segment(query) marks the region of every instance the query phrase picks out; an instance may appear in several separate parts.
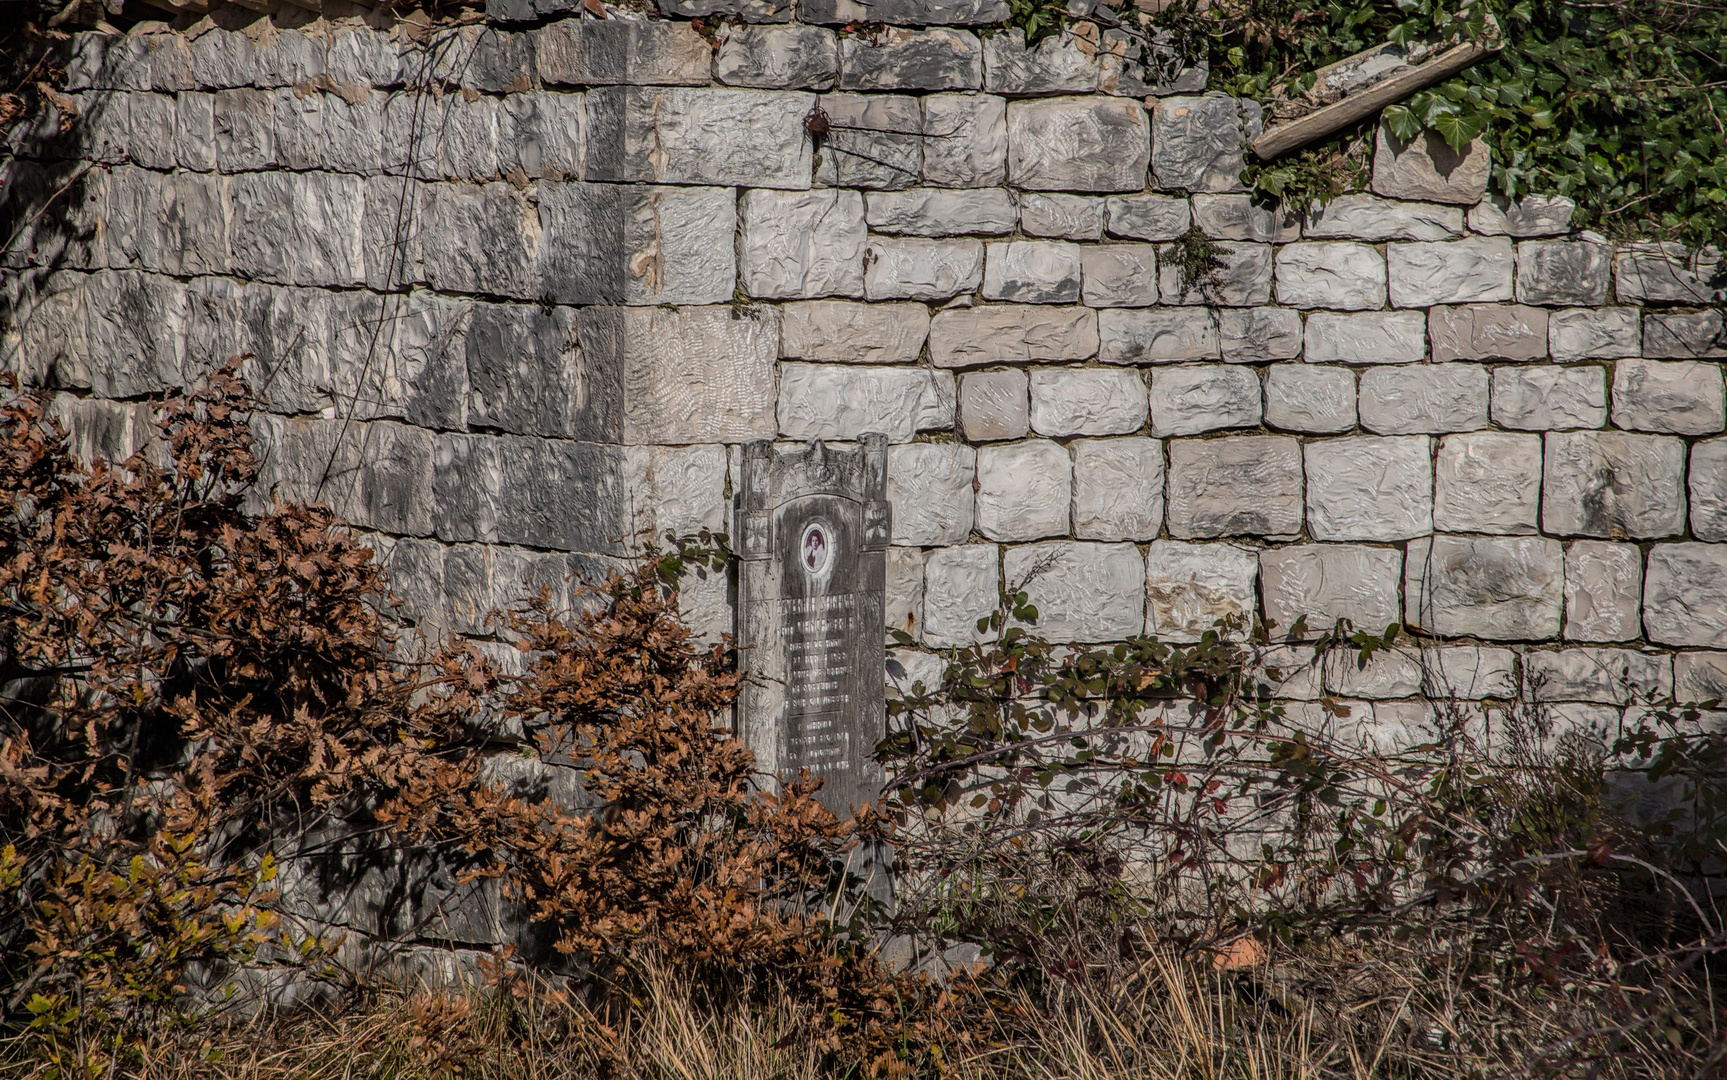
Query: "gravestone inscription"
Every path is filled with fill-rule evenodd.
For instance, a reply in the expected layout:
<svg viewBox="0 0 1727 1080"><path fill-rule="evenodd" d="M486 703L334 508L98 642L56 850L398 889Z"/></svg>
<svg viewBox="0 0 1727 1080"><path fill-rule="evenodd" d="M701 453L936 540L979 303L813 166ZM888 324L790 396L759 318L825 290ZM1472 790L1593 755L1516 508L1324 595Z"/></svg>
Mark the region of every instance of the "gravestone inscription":
<svg viewBox="0 0 1727 1080"><path fill-rule="evenodd" d="M739 730L765 770L790 775L802 767L825 777L821 800L838 814L878 798L882 777L871 753L884 732L884 600L891 513L885 492L886 438L872 433L853 446L755 444L745 447L735 513L740 572L739 586L741 667L751 675L740 698Z"/></svg>

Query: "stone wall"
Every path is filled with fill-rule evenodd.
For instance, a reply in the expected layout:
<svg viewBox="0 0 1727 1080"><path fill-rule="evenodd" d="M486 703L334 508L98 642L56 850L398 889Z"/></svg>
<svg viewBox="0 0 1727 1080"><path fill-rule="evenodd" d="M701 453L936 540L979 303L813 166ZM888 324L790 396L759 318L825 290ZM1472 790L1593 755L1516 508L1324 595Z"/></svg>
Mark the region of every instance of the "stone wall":
<svg viewBox="0 0 1727 1080"><path fill-rule="evenodd" d="M291 496L320 498L381 539L409 618L430 630L487 636L486 612L536 585L629 553L633 528L726 528L741 444L762 438L847 440L878 431L890 438L890 620L931 650L970 642L1003 583L1028 588L1051 638L1092 642L1141 633L1190 642L1222 616L1419 627L1432 644L1357 670L1294 670L1284 694L1357 698L1379 723L1407 723L1428 694L1550 701L1579 723L1611 725L1630 695L1727 696L1727 445L1721 362L1727 355L1719 258L1571 232L1564 200L1484 200L1487 152L1378 138L1371 193L1346 196L1307 216L1255 208L1237 180L1258 107L1203 91L1204 72L1092 24L1027 49L999 0L807 0L797 22L778 0L668 0L675 17L593 19L563 0L494 0L487 25L378 28L359 20L76 37L68 73L80 120L61 133L55 116L16 134L8 164L5 365L56 388L87 452L123 453L137 439L136 403L240 353L268 400L269 478ZM732 626L724 582L694 587L691 615L707 632ZM890 669L925 675L932 654L901 649Z"/></svg>

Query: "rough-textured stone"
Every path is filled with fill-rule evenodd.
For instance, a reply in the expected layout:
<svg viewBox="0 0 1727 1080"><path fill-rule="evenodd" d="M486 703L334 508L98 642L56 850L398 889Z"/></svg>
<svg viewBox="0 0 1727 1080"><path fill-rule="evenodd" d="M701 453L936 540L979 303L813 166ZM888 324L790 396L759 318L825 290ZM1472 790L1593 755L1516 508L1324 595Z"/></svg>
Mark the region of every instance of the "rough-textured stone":
<svg viewBox="0 0 1727 1080"><path fill-rule="evenodd" d="M360 284L364 276L360 226L364 205L364 181L357 177L318 173L298 175L270 173L241 175L232 180L232 237L233 269L241 275L282 283L326 286ZM508 268L494 282L484 273L482 279L512 287L486 289L468 288L460 291L513 293L518 283L525 285L531 278L531 261L524 267L519 250L500 256ZM496 232L494 221L468 218L466 231L456 232L457 224L451 221L452 235L468 237ZM508 243L509 229L495 239Z"/></svg>
<svg viewBox="0 0 1727 1080"><path fill-rule="evenodd" d="M1105 200L1099 197L1056 194L1027 193L1019 198L1020 227L1023 232L1032 236L1079 240L1099 240L1103 233L1105 218Z"/></svg>
<svg viewBox="0 0 1727 1080"><path fill-rule="evenodd" d="M962 647L984 639L985 634L977 628L978 621L987 617L997 609L1000 586L998 554L995 545L969 545L938 549L926 555L924 569L924 644L934 648Z"/></svg>
<svg viewBox="0 0 1727 1080"><path fill-rule="evenodd" d="M1106 309L1098 314L1099 359L1106 363L1137 364L1220 358L1221 351L1215 314L1208 308Z"/></svg>
<svg viewBox="0 0 1727 1080"><path fill-rule="evenodd" d="M539 188L538 229L530 229L527 239L539 238L539 290L512 288L507 294L526 298L550 296L565 303L708 304L729 301L736 291L736 251L756 260L756 280L765 286L762 265L775 253L762 228L746 229L745 245L736 245L737 199L729 188L572 183L543 183ZM436 237L428 237L428 271L458 274L467 249L445 251ZM496 207L499 229L509 224L508 212L521 199L511 185L487 185L487 210ZM756 191L759 222L761 203L783 198L795 205L803 194ZM439 185L435 208L443 203L446 185ZM861 246L862 220L855 226Z"/></svg>
<svg viewBox="0 0 1727 1080"><path fill-rule="evenodd" d="M1375 242L1390 241L1443 241L1462 235L1464 214L1460 208L1429 203L1395 201L1361 193L1340 196L1321 205L1316 203L1306 218L1304 233L1309 238L1355 239Z"/></svg>
<svg viewBox="0 0 1727 1080"><path fill-rule="evenodd" d="M361 528L411 536L429 536L433 523L433 436L416 427L389 422L347 424L322 418L288 419L254 414L253 426L261 448L260 490L276 486L283 499L324 503L344 519Z"/></svg>
<svg viewBox="0 0 1727 1080"><path fill-rule="evenodd" d="M361 28L352 28L335 34L330 41L326 61L326 73L336 86L350 89L392 86L402 81L401 52L388 35ZM529 36L494 32L484 36L511 54L510 59L519 60L525 55L527 73L530 83L532 74L532 51ZM508 85L507 81L489 88L501 91ZM508 87L514 90L527 89L526 84ZM197 40L192 45L196 56Z"/></svg>
<svg viewBox="0 0 1727 1080"><path fill-rule="evenodd" d="M128 113L129 127L128 148L131 161L145 168L164 171L173 169L176 163L173 155L176 106L174 96L162 94L132 94L130 98ZM317 162L302 166L293 165L284 159L288 167L316 167Z"/></svg>
<svg viewBox="0 0 1727 1080"><path fill-rule="evenodd" d="M931 361L938 367L959 367L990 363L1044 360L1083 360L1099 353L1098 315L1089 309L1027 305L1001 305L942 311L932 319L929 338Z"/></svg>
<svg viewBox="0 0 1727 1080"><path fill-rule="evenodd" d="M1074 303L1080 299L1081 285L1080 247L1068 243L1048 241L1009 241L989 244L982 289L984 299L1025 303Z"/></svg>
<svg viewBox="0 0 1727 1080"><path fill-rule="evenodd" d="M843 90L866 91L922 90L927 91L978 89L983 85L983 51L977 37L969 32L942 27L919 31L889 26L871 39L862 35L849 35L840 39L840 66L839 85Z"/></svg>
<svg viewBox="0 0 1727 1080"><path fill-rule="evenodd" d="M1561 536L1585 536L1612 539L1648 539L1675 535L1683 531L1687 512L1684 488L1685 446L1674 437L1605 432L1549 432L1545 437L1545 471L1542 518L1544 531Z"/></svg>
<svg viewBox="0 0 1727 1080"><path fill-rule="evenodd" d="M250 85L256 79L253 42L243 33L214 29L200 35L191 42L193 78L199 87L209 89L237 88ZM68 67L68 89L79 89L76 80L77 64L72 62ZM79 35L80 45L101 41L100 35ZM77 57L90 56L93 50L74 50Z"/></svg>
<svg viewBox="0 0 1727 1080"><path fill-rule="evenodd" d="M985 88L991 93L1015 96L1094 92L1098 88L1100 73L1097 28L1081 21L1046 37L1030 48L1026 47L1024 30L1016 27L991 35L984 40L984 68Z"/></svg>
<svg viewBox="0 0 1727 1080"><path fill-rule="evenodd" d="M1011 15L1006 0L869 0L810 0L799 7L801 17L808 21L829 24L884 22L893 25L991 25L1003 22Z"/></svg>
<svg viewBox="0 0 1727 1080"><path fill-rule="evenodd" d="M1087 543L1062 540L1009 548L1003 559L1003 579L1009 588L1023 587L1038 613L1035 632L1054 642L1109 642L1140 635L1144 626L1144 563L1132 544Z"/></svg>
<svg viewBox="0 0 1727 1080"><path fill-rule="evenodd" d="M1242 123L1236 100L1221 94L1198 97L1169 96L1158 99L1152 112L1153 140L1152 166L1159 187L1204 192L1237 190L1242 163Z"/></svg>
<svg viewBox="0 0 1727 1080"><path fill-rule="evenodd" d="M1170 534L1183 538L1205 538L1238 535L1265 537L1292 536L1300 532L1302 521L1301 445L1294 437L1252 435L1203 440L1187 439L1170 441L1167 519Z"/></svg>
<svg viewBox="0 0 1727 1080"><path fill-rule="evenodd" d="M1019 213L1009 192L1000 188L960 190L924 187L895 191L871 192L866 195L865 217L871 230L882 233L933 237L972 234L998 235L1012 233Z"/></svg>
<svg viewBox="0 0 1727 1080"><path fill-rule="evenodd" d="M876 238L869 241L866 251L865 296L871 300L895 299L942 300L976 289L983 279L985 258L984 245L976 239L937 240L917 238L895 239Z"/></svg>
<svg viewBox="0 0 1727 1080"><path fill-rule="evenodd" d="M743 289L751 296L771 299L862 295L864 291L864 249L867 235L863 197L856 191L826 190L799 192L756 190L746 192L742 200L742 233L738 242L739 272Z"/></svg>
<svg viewBox="0 0 1727 1080"><path fill-rule="evenodd" d="M922 174L924 183L947 187L992 187L1005 182L1007 162L1006 100L993 95L950 94L931 94L922 99Z"/></svg>
<svg viewBox="0 0 1727 1080"><path fill-rule="evenodd" d="M1068 533L1072 492L1071 464L1067 450L1052 441L1032 440L1024 442L979 447L977 463L976 529L991 541L1007 542L1030 541Z"/></svg>
<svg viewBox="0 0 1727 1080"><path fill-rule="evenodd" d="M1051 438L1078 435L1116 435L1139 431L1147 417L1147 398L1144 385L1136 371L1122 369L1090 368L1036 367L1030 371L1030 419L1032 431Z"/></svg>
<svg viewBox="0 0 1727 1080"><path fill-rule="evenodd" d="M1720 648L1727 646L1727 545L1690 542L1655 545L1649 550L1643 600L1643 622L1650 640L1666 645Z"/></svg>
<svg viewBox="0 0 1727 1080"><path fill-rule="evenodd" d="M1542 308L1513 305L1465 305L1461 306L1436 306L1428 311L1428 334L1434 362L1443 362L1462 359L1536 360L1547 357L1548 312Z"/></svg>
<svg viewBox="0 0 1727 1080"><path fill-rule="evenodd" d="M1191 227L1191 212L1188 200L1164 195L1145 194L1125 196L1112 196L1105 199L1107 233L1113 237L1154 241L1174 240L1186 234Z"/></svg>
<svg viewBox="0 0 1727 1080"><path fill-rule="evenodd" d="M816 98L808 93L725 88L602 86L583 95L588 118L586 179L610 182L638 182L807 189L811 181L811 145L802 125ZM698 37L704 55L708 46ZM607 25L596 21L580 25Z"/></svg>
<svg viewBox="0 0 1727 1080"><path fill-rule="evenodd" d="M923 159L922 115L917 98L901 95L867 95L838 93L822 95L818 103L831 125L814 157L815 181L823 185L883 189L901 189L917 184Z"/></svg>
<svg viewBox="0 0 1727 1080"><path fill-rule="evenodd" d="M326 73L326 51L324 37L300 31L288 31L256 44L253 55L256 73L256 86L292 86L311 81Z"/></svg>
<svg viewBox="0 0 1727 1080"><path fill-rule="evenodd" d="M1483 140L1475 139L1459 154L1451 149L1440 135L1430 130L1424 131L1408 142L1398 139L1382 121L1377 130L1371 186L1374 193L1391 198L1470 206L1479 202L1484 195L1491 169L1490 152Z"/></svg>
<svg viewBox="0 0 1727 1080"><path fill-rule="evenodd" d="M1072 444L1073 476L1072 527L1076 538L1103 541L1142 541L1155 538L1163 522L1164 466L1162 444L1152 438L1134 437L1076 441Z"/></svg>
<svg viewBox="0 0 1727 1080"><path fill-rule="evenodd" d="M1575 309L1552 312L1549 321L1549 352L1554 361L1564 362L1586 359L1609 359L1638 356L1640 352L1640 331L1637 308L1611 307L1598 309Z"/></svg>
<svg viewBox="0 0 1727 1080"><path fill-rule="evenodd" d="M1192 199L1193 222L1205 235L1219 240L1287 243L1300 239L1302 235L1301 221L1293 211L1281 206L1269 208L1256 205L1251 196L1244 194L1195 194Z"/></svg>
<svg viewBox="0 0 1727 1080"><path fill-rule="evenodd" d="M1178 251L1171 245L1160 250L1160 273L1159 286L1164 304L1209 304L1227 306L1254 306L1269 303L1271 296L1272 272L1272 249L1269 245L1225 241L1214 244L1209 265L1190 274L1184 271Z"/></svg>
<svg viewBox="0 0 1727 1080"><path fill-rule="evenodd" d="M1309 442L1304 447L1307 483L1306 492L1309 532L1315 539L1347 541L1395 541L1424 535L1432 531L1433 484L1429 437L1421 436L1382 437L1360 436Z"/></svg>
<svg viewBox="0 0 1727 1080"><path fill-rule="evenodd" d="M1393 435L1471 430L1486 426L1489 403L1489 376L1481 365L1455 363L1451 364L1372 368L1361 374L1359 413L1362 427L1379 434Z"/></svg>
<svg viewBox="0 0 1727 1080"><path fill-rule="evenodd" d="M1110 244L1081 248L1082 298L1088 307L1146 307L1158 302L1156 250L1152 244Z"/></svg>
<svg viewBox="0 0 1727 1080"><path fill-rule="evenodd" d="M1443 700L1479 700L1485 698L1510 699L1517 695L1515 664L1516 655L1512 650L1474 646L1444 646L1424 649L1421 654L1424 668L1423 691L1430 697Z"/></svg>
<svg viewBox="0 0 1727 1080"><path fill-rule="evenodd" d="M250 87L221 91L214 95L213 119L217 168L224 172L244 172L271 167L275 162L274 138L275 124L273 96L264 91Z"/></svg>
<svg viewBox="0 0 1727 1080"><path fill-rule="evenodd" d="M1505 428L1540 431L1570 428L1598 428L1605 424L1607 411L1605 373L1600 367L1531 366L1527 367L1498 367L1492 373L1491 412L1494 422Z"/></svg>
<svg viewBox="0 0 1727 1080"><path fill-rule="evenodd" d="M1375 699L1375 727L1379 727L1377 710L1389 704L1385 699L1408 698L1422 692L1423 672L1419 658L1412 651L1400 646L1378 650L1365 658L1334 654L1324 658L1322 675L1327 692L1347 698ZM1375 732L1374 738L1383 737L1383 733Z"/></svg>
<svg viewBox="0 0 1727 1080"><path fill-rule="evenodd" d="M1387 246L1390 303L1395 307L1427 307L1433 305L1512 300L1513 293L1514 249L1509 239L1482 237L1454 241L1394 243Z"/></svg>
<svg viewBox="0 0 1727 1080"><path fill-rule="evenodd" d="M1149 122L1142 106L1131 100L1077 97L1014 101L1007 108L1009 178L1016 187L1031 190L1109 192L1142 190L1149 161Z"/></svg>
<svg viewBox="0 0 1727 1080"><path fill-rule="evenodd" d="M1436 459L1433 522L1438 531L1510 534L1536 533L1542 474L1542 443L1539 435L1478 431L1467 434L1454 434L1441 438Z"/></svg>
<svg viewBox="0 0 1727 1080"><path fill-rule="evenodd" d="M931 319L924 305L913 303L868 304L833 300L818 300L781 305L781 357L829 363L909 363L919 358Z"/></svg>
<svg viewBox="0 0 1727 1080"><path fill-rule="evenodd" d="M826 90L833 86L839 71L838 40L831 30L808 26L743 26L730 29L714 59L714 76L719 82L733 86L769 89L801 89Z"/></svg>
<svg viewBox="0 0 1727 1080"><path fill-rule="evenodd" d="M647 446L627 447L624 452L622 490L625 514L631 522L652 527L657 537L669 531L685 536L706 529L717 532L724 528L727 461L726 447L715 445L669 447Z"/></svg>
<svg viewBox="0 0 1727 1080"><path fill-rule="evenodd" d="M1616 363L1612 394L1612 418L1614 426L1626 429L1688 435L1713 434L1727 426L1721 365L1704 361L1657 361L1627 358Z"/></svg>
<svg viewBox="0 0 1727 1080"><path fill-rule="evenodd" d="M1641 597L1643 570L1641 551L1635 545L1578 539L1566 551L1564 592L1566 610L1565 639L1579 641L1618 641L1634 639L1641 634Z"/></svg>
<svg viewBox="0 0 1727 1080"><path fill-rule="evenodd" d="M855 439L871 431L885 434L891 443L909 442L918 430L945 430L953 425L956 392L952 374L921 368L799 364L780 365L778 420L780 435L793 439Z"/></svg>
<svg viewBox="0 0 1727 1080"><path fill-rule="evenodd" d="M1258 307L1248 309L1228 308L1217 311L1222 357L1228 363L1257 363L1271 360L1294 359L1302 354L1304 330L1301 316L1296 310L1274 307Z"/></svg>
<svg viewBox="0 0 1727 1080"><path fill-rule="evenodd" d="M1261 418L1261 392L1259 380L1251 369L1227 365L1184 364L1157 369L1153 374L1150 395L1152 433L1159 437L1193 435L1224 428L1257 426Z"/></svg>
<svg viewBox="0 0 1727 1080"><path fill-rule="evenodd" d="M188 92L180 94L176 103L174 132L172 137L171 152L176 162L184 169L200 172L210 172L216 169L214 122L214 95ZM353 169L344 169L340 171L361 171Z"/></svg>
<svg viewBox="0 0 1727 1080"><path fill-rule="evenodd" d="M1471 636L1503 641L1546 640L1558 637L1563 607L1563 551L1556 541L1538 537L1474 537L1439 535L1410 540L1405 563L1405 623L1441 637Z"/></svg>
<svg viewBox="0 0 1727 1080"><path fill-rule="evenodd" d="M555 21L532 33L534 55L540 81L548 85L604 86L617 84L703 86L709 82L712 53L708 43L686 22L663 20L605 20L569 19Z"/></svg>
<svg viewBox="0 0 1727 1080"><path fill-rule="evenodd" d="M1610 281L1612 249L1610 245L1594 241L1536 240L1517 244L1517 267L1516 296L1519 303L1550 305L1597 306L1606 303Z"/></svg>
<svg viewBox="0 0 1727 1080"><path fill-rule="evenodd" d="M1702 305L1727 301L1727 275L1724 271L1720 252L1712 248L1699 253L1690 252L1682 243L1634 244L1617 252L1614 264L1617 297L1621 303L1651 302Z"/></svg>
<svg viewBox="0 0 1727 1080"><path fill-rule="evenodd" d="M1677 701L1683 703L1719 702L1727 699L1727 654L1716 652L1686 652L1673 655L1674 673L1674 694Z"/></svg>
<svg viewBox="0 0 1727 1080"><path fill-rule="evenodd" d="M612 425L601 423L595 414L607 405L615 405L616 393L596 393L596 375L580 352L574 308L555 307L548 311L533 305L474 304L463 344L469 389L468 418L471 425L519 434L602 440L616 435Z"/></svg>
<svg viewBox="0 0 1727 1080"><path fill-rule="evenodd" d="M917 548L889 547L887 554L887 567L884 610L884 622L888 630L898 630L916 637L921 633L924 619L924 553ZM909 682L903 690L911 690Z"/></svg>
<svg viewBox="0 0 1727 1080"><path fill-rule="evenodd" d="M1304 618L1310 634L1330 630L1338 619L1349 619L1356 627L1376 634L1399 620L1399 588L1402 571L1401 549L1342 544L1311 544L1261 550L1259 571L1265 618L1274 626L1274 640L1289 632L1298 620Z"/></svg>
<svg viewBox="0 0 1727 1080"><path fill-rule="evenodd" d="M970 373L961 376L958 394L958 423L962 436L971 443L1017 439L1026 436L1030 427L1028 377L1023 370L1008 370Z"/></svg>
<svg viewBox="0 0 1727 1080"><path fill-rule="evenodd" d="M1523 657L1526 683L1531 699L1538 702L1578 701L1620 705L1666 699L1672 692L1671 658L1667 656L1647 654L1625 649L1582 648L1557 651L1529 651Z"/></svg>
<svg viewBox="0 0 1727 1080"><path fill-rule="evenodd" d="M893 509L892 531L894 544L940 546L964 543L972 530L977 452L972 447L953 444L915 443L890 447L888 455L887 493Z"/></svg>
<svg viewBox="0 0 1727 1080"><path fill-rule="evenodd" d="M1333 308L1347 310L1369 310L1384 307L1387 294L1385 257L1369 245L1347 242L1301 242L1278 247L1275 260L1278 304L1304 308Z"/></svg>
<svg viewBox="0 0 1727 1080"><path fill-rule="evenodd" d="M1173 643L1196 642L1207 632L1217 631L1219 621L1235 625L1235 637L1246 637L1255 611L1255 583L1259 563L1255 551L1228 544L1199 544L1160 540L1152 542L1146 556L1146 634Z"/></svg>
<svg viewBox="0 0 1727 1080"><path fill-rule="evenodd" d="M1335 361L1370 364L1403 364L1419 362L1426 354L1426 319L1420 312L1365 312L1346 314L1318 310L1307 317L1305 331L1305 359L1311 363Z"/></svg>
<svg viewBox="0 0 1727 1080"><path fill-rule="evenodd" d="M1267 426L1284 430L1308 433L1334 433L1347 431L1355 427L1357 393L1354 373L1342 368L1274 365L1266 371L1264 417Z"/></svg>
<svg viewBox="0 0 1727 1080"><path fill-rule="evenodd" d="M1643 319L1643 356L1659 358L1727 358L1727 320L1719 308L1694 313L1648 312Z"/></svg>
<svg viewBox="0 0 1727 1080"><path fill-rule="evenodd" d="M1689 477L1691 530L1695 538L1712 542L1727 541L1727 439L1698 440L1691 448Z"/></svg>
<svg viewBox="0 0 1727 1080"><path fill-rule="evenodd" d="M1568 197L1530 194L1513 203L1497 192L1470 208L1467 221L1471 231L1485 235L1508 235L1519 238L1559 235L1568 231L1576 203Z"/></svg>

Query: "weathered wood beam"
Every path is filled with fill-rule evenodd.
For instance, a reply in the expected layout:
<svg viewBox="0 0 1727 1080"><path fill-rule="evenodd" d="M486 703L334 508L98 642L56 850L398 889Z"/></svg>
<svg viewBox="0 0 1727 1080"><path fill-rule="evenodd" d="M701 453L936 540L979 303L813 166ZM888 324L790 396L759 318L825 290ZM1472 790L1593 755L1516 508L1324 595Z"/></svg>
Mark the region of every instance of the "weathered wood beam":
<svg viewBox="0 0 1727 1080"><path fill-rule="evenodd" d="M1265 131L1249 145L1261 160L1268 160L1331 134L1413 94L1447 79L1482 59L1499 51L1501 45L1496 40L1488 43L1468 42L1457 45L1424 64L1393 76L1297 119Z"/></svg>

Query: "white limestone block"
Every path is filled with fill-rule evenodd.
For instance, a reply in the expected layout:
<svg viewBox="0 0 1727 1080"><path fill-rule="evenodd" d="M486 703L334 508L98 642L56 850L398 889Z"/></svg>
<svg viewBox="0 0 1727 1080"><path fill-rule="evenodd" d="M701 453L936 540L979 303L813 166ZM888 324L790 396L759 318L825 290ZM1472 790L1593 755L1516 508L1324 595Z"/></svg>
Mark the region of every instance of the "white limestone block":
<svg viewBox="0 0 1727 1080"><path fill-rule="evenodd" d="M1309 442L1304 448L1307 483L1306 493L1309 533L1318 540L1395 541L1424 535L1432 531L1433 486L1430 439L1420 435L1391 437L1359 436Z"/></svg>

